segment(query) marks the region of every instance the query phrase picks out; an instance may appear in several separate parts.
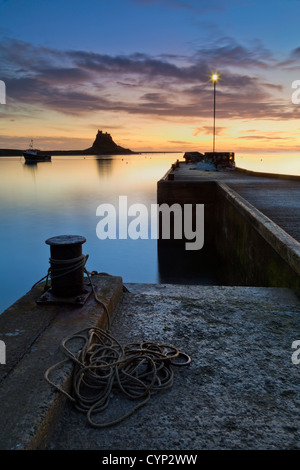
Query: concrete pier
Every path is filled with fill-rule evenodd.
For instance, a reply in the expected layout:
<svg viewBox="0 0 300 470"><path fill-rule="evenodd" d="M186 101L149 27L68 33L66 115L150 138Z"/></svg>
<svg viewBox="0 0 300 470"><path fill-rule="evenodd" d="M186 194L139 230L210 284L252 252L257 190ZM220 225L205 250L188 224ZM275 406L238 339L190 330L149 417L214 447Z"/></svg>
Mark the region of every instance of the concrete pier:
<svg viewBox="0 0 300 470"><path fill-rule="evenodd" d="M300 317L300 301L289 289L268 288L159 285L127 285L130 293L125 293L116 313L112 333L124 344L142 339L163 343L171 343L192 357L190 366L174 368L174 384L172 388L161 393L153 395L147 404L126 420L110 428L96 429L89 426L85 415L75 411L69 402L65 408L48 444L48 449L145 450L171 450L242 449L300 449L300 426L298 417L300 406L300 366L292 363L292 342L299 337ZM120 415L131 405L116 393L105 416Z"/></svg>
<svg viewBox="0 0 300 470"><path fill-rule="evenodd" d="M175 168L167 173L163 179L167 179L169 174L174 174L174 181L184 181L188 182L205 181L213 181L223 183L232 189L256 208L268 217L299 242L300 242L300 176L288 175L270 174L251 171L238 168L236 171L223 171L209 172L196 170L196 164L181 162L179 167Z"/></svg>
<svg viewBox="0 0 300 470"><path fill-rule="evenodd" d="M68 305L39 305L35 302L40 298L43 289L42 285L34 288L0 315L0 339L6 343L6 365L0 365L0 449L7 450L18 450L43 448L47 442L52 428L58 417L65 401L64 396L49 386L44 377L46 370L61 359L61 341L67 336L87 327L99 326L103 328L107 327L107 318L103 308L92 295L82 308ZM122 296L122 279L118 277L102 276L94 276L93 281L97 294L105 303L113 319L115 309ZM67 364L58 371L57 384L67 390L70 384L71 369Z"/></svg>
<svg viewBox="0 0 300 470"><path fill-rule="evenodd" d="M217 263L221 282L227 285L238 285L300 288L300 181L300 177L292 177L289 181L285 175L282 179L277 175L249 175L242 171L201 171L196 169L196 164L181 163L172 169L157 184L157 198L159 204L205 204L205 239L204 248L199 255L199 264ZM162 250L168 249L171 243L162 243ZM209 254L203 261L201 258L207 249Z"/></svg>
<svg viewBox="0 0 300 470"><path fill-rule="evenodd" d="M1 382L0 449L17 449L152 450L253 449L300 449L300 427L298 417L300 405L299 386L299 365L292 364L292 343L299 338L300 324L300 301L290 289L270 288L126 284L130 293L121 293L120 278L104 278L97 281L100 291L102 286L114 317L112 333L123 344L134 341L146 340L172 344L191 356L192 361L189 366L176 368L173 387L158 395L154 395L146 405L124 421L110 428L96 429L88 425L86 415L77 411L65 397L44 380L44 373L47 368L63 358L59 348L62 338L82 327L98 325L104 313L91 299L85 309L62 310L33 308L33 303L40 291L30 292L3 315L6 320L15 318L15 325L1 322L1 338L10 339L8 350L9 369ZM123 415L128 403L115 393L108 413ZM68 391L71 369L64 366L58 376L60 384ZM15 363L11 364L13 347L21 350L16 352ZM42 314L43 326L34 324ZM32 330L32 337L21 344Z"/></svg>
<svg viewBox="0 0 300 470"><path fill-rule="evenodd" d="M35 287L0 316L0 340L6 343L6 364L0 364L0 449L99 450L183 450L225 449L300 449L300 426L298 417L300 408L300 348L295 349L295 342L300 340L300 302L299 292L300 256L298 236L300 182L296 179L291 180L247 174L242 172L199 172L190 165L179 163L158 184L158 202L205 203L205 211L207 251L200 260L203 270L214 252L217 266L227 285L126 284L127 292L120 277L96 275L92 278L97 294L107 306L112 320L111 333L124 345L132 342L149 341L172 344L191 357L190 365L174 368L174 384L171 388L152 396L146 404L125 420L111 427L101 429L90 427L85 414L76 410L71 402L45 380L44 374L48 368L64 358L60 345L64 338L86 327L107 327L105 311L91 294L84 305L37 305L44 286ZM132 404L117 392L112 392L110 407L98 419L122 415ZM72 369L67 362L55 377L65 391L70 391ZM289 200L289 190L294 195Z"/></svg>

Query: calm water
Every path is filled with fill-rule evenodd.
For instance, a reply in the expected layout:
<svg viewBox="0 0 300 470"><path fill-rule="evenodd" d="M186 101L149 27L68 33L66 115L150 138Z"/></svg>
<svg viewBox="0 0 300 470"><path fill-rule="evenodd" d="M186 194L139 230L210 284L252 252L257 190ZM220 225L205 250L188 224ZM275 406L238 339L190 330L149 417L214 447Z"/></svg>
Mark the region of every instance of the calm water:
<svg viewBox="0 0 300 470"><path fill-rule="evenodd" d="M44 242L49 237L65 234L83 235L88 241L83 245L83 253L89 255L86 269L106 272L123 277L124 282L159 282L157 262L157 240L99 240L96 234L96 226L100 219L96 214L97 206L103 203L112 203L117 209L120 195L128 196L128 206L134 203L143 203L148 208L156 202L156 183L182 154L144 154L136 156L119 156L98 158L94 157L53 157L51 162L44 162L33 165L26 164L23 158L0 158L0 211L1 221L0 244L0 256L2 271L0 282L0 312L30 289L34 283L45 275L49 266L50 249Z"/></svg>
<svg viewBox="0 0 300 470"><path fill-rule="evenodd" d="M128 197L128 205L135 203L143 203L150 209L151 204L156 203L156 183L177 159L182 159L182 154L145 154L133 156L93 157L53 157L51 162L38 163L34 165L26 165L23 158L0 158L0 211L1 221L0 244L0 256L2 271L0 282L0 313L31 288L33 284L45 275L49 266L50 247L44 243L46 239L53 236L65 234L83 235L88 240L83 246L83 253L89 254L87 269L107 272L114 275L122 276L124 282L140 282L151 283L160 281L158 265L156 240L98 240L96 233L96 227L99 219L96 215L96 208L103 203L111 203L118 207L119 196L124 195ZM255 170L300 174L299 159L291 155L287 161L276 157L250 157L236 158L238 166ZM283 165L276 167L279 160Z"/></svg>

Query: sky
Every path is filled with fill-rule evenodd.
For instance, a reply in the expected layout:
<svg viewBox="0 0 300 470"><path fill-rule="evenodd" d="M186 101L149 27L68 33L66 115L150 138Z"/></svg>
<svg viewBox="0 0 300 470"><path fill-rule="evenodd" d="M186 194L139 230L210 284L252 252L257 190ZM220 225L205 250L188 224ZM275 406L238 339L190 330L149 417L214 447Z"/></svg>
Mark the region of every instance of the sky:
<svg viewBox="0 0 300 470"><path fill-rule="evenodd" d="M6 104L0 104L0 148L27 148L31 138L36 147L49 150L66 149L84 149L91 146L99 129L110 133L117 144L136 151L212 151L213 95L212 73L219 73L219 79L216 86L216 150L223 151L247 152L300 151L300 104L293 102L293 82L300 79L300 43L299 26L300 0L132 0L0 0L0 78L6 85Z"/></svg>

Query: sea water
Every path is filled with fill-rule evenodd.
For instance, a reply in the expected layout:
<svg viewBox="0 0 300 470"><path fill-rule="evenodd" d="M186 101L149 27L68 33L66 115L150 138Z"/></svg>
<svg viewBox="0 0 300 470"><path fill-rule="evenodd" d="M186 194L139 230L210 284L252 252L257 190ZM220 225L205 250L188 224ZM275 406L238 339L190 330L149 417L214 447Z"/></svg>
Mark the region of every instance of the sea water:
<svg viewBox="0 0 300 470"><path fill-rule="evenodd" d="M101 204L112 204L117 207L120 196L127 196L129 204L144 204L147 208L156 203L156 194L157 182L177 159L182 160L183 153L148 154L93 157L95 156L80 157L76 156L52 157L52 162L39 162L35 164L27 164L23 157L0 157L0 215L1 219L0 242L0 259L1 263L0 286L0 312L26 293L34 283L46 275L49 265L49 246L45 244L45 240L54 236L67 234L84 236L87 241L82 247L83 253L89 255L86 267L90 271L106 272L110 274L122 277L124 282L154 283L161 282L157 252L157 241L151 238L147 239L101 240L97 237L96 228L99 220L96 215L97 207ZM257 171L270 171L279 173L300 174L299 158L295 155L281 158L277 155L264 157L250 156L236 157L237 166ZM180 279L173 278L173 281L185 282L184 278ZM206 279L205 283L214 283L213 279Z"/></svg>

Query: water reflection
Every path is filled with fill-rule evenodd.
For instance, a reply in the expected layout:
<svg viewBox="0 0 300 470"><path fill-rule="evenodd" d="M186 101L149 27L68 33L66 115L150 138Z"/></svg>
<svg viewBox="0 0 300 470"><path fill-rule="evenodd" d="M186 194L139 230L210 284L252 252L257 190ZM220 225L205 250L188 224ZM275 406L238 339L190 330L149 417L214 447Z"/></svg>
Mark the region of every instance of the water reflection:
<svg viewBox="0 0 300 470"><path fill-rule="evenodd" d="M0 278L0 312L28 291L35 282L46 274L49 263L49 248L44 241L53 236L64 234L78 234L86 237L85 254L89 254L87 269L106 272L123 277L125 282L158 282L158 273L156 240L98 240L96 233L97 219L96 210L99 204L106 203L117 205L119 195L128 195L128 204L137 203L144 203L147 207L156 202L156 183L180 155L173 154L165 156L157 155L152 159L137 155L96 158L90 157L53 157L51 162L39 162L35 165L25 164L24 159L14 158L0 159L0 213L1 221L0 244L0 261L3 268Z"/></svg>
<svg viewBox="0 0 300 470"><path fill-rule="evenodd" d="M236 155L236 164L238 167L258 172L294 175L300 175L300 162L299 153L295 153L287 152L286 154L278 152L274 154L256 155L244 153L245 154Z"/></svg>
<svg viewBox="0 0 300 470"><path fill-rule="evenodd" d="M205 259L205 252L201 253L202 259L194 257L192 252L186 256L177 250L157 248L157 240L99 240L96 234L97 218L96 211L99 204L110 203L117 206L119 196L124 195L128 196L128 205L142 203L149 207L156 202L156 194L157 182L177 159L182 159L182 152L172 154L149 154L106 157L53 157L51 162L39 162L33 165L25 163L23 157L0 158L0 214L1 220L0 243L0 260L2 268L0 276L0 312L28 291L35 282L46 274L49 266L49 248L44 241L53 236L65 234L76 234L84 236L87 240L84 248L85 254L89 254L87 269L106 272L123 277L124 282L188 282L211 283L215 272L208 273L211 266L210 259ZM292 158L289 172L289 160L280 160L289 173L299 174L299 159ZM260 161L261 157L252 157L252 166L266 165L266 159L271 168L271 156ZM277 159L274 159L274 165L270 171L275 171ZM247 161L242 158L238 163Z"/></svg>
<svg viewBox="0 0 300 470"><path fill-rule="evenodd" d="M98 171L101 176L103 175L107 176L111 174L112 170L113 160L113 158L98 158L96 159L97 167Z"/></svg>
<svg viewBox="0 0 300 470"><path fill-rule="evenodd" d="M31 161L26 161L25 159L24 166L25 168L32 169L36 169L37 167L37 162Z"/></svg>

